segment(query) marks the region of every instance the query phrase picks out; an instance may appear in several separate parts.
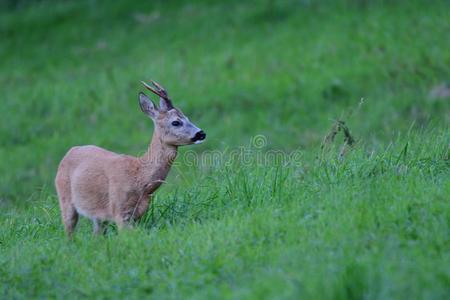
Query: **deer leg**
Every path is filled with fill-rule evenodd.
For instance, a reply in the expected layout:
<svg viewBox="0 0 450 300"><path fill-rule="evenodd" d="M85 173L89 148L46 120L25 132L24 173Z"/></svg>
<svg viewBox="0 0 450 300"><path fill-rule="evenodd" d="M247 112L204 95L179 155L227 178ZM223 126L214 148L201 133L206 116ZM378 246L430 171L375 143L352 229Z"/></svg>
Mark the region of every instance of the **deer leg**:
<svg viewBox="0 0 450 300"><path fill-rule="evenodd" d="M127 218L125 218L122 216L118 216L115 218L115 222L119 231L119 232L125 230L123 229L128 229L132 228L132 226Z"/></svg>
<svg viewBox="0 0 450 300"><path fill-rule="evenodd" d="M106 229L102 221L98 220L99 219L94 219L92 220L93 224L93 234L97 236L106 234Z"/></svg>
<svg viewBox="0 0 450 300"><path fill-rule="evenodd" d="M74 206L70 204L66 204L62 209L62 213L63 221L65 227L66 233L69 238L72 238L73 234L73 232L77 224L79 215Z"/></svg>
<svg viewBox="0 0 450 300"><path fill-rule="evenodd" d="M132 227L131 223L135 209L135 200L126 193L118 189L113 192L114 197L109 200L113 203L112 210L113 220L116 224L119 232Z"/></svg>
<svg viewBox="0 0 450 300"><path fill-rule="evenodd" d="M71 202L71 198L70 181L69 177L63 169L58 171L55 181L56 188L59 200L62 218L67 236L71 238L76 225L78 221L78 213L75 208Z"/></svg>
<svg viewBox="0 0 450 300"><path fill-rule="evenodd" d="M140 199L139 198L137 205L136 203L136 208L133 214L132 218L137 221L147 212L149 205L152 199L152 196L143 195Z"/></svg>

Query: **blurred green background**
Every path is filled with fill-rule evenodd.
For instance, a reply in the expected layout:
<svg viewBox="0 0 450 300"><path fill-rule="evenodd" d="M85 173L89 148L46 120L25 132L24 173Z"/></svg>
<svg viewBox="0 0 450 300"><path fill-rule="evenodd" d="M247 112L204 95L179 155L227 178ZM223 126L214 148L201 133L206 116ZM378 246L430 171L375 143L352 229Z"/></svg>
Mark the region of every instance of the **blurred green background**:
<svg viewBox="0 0 450 300"><path fill-rule="evenodd" d="M79 0L53 1L0 0L0 299L64 298L135 299L150 297L166 299L449 299L450 265L450 166L449 162L450 80L450 1L388 0L134 1ZM180 148L180 154L167 182L158 191L146 214L132 230L119 235L111 224L105 237L92 238L90 221L82 217L72 243L65 238L53 182L58 163L72 145L94 144L116 152L137 155L145 152L153 130L152 122L139 110L137 95L143 88L139 81L153 79L165 86L177 106L208 135L204 144ZM256 149L248 164L238 158L235 164L187 164L186 154L207 157L214 150L225 158L241 147L255 150L255 137L264 138L264 145ZM356 142L341 156L342 137L320 147L336 120L344 120ZM300 162L293 164L257 164L255 158L272 150L299 154Z"/></svg>
<svg viewBox="0 0 450 300"><path fill-rule="evenodd" d="M152 123L140 112L137 102L137 94L142 88L140 80L155 79L166 87L177 105L208 134L208 142L190 149L201 152L207 149L222 149L247 144L253 135L262 134L267 137L268 148L285 149L308 149L317 147L335 119L344 119L356 137L374 148L393 139L413 125L419 128L426 125L443 126L449 122L449 98L431 96L433 89L448 89L450 58L448 1L269 1L3 1L1 5L0 26L0 83L2 87L2 116L0 120L0 193L1 203L20 203L32 201L36 191L45 185L52 188L57 163L72 145L95 144L120 153L138 154L146 149L152 130ZM362 97L363 105L358 107Z"/></svg>

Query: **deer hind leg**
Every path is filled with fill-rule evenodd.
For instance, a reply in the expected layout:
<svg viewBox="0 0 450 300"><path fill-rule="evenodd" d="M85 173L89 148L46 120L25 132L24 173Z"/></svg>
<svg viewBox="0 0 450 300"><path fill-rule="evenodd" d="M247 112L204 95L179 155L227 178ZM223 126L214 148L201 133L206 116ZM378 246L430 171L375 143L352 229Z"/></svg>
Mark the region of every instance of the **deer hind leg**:
<svg viewBox="0 0 450 300"><path fill-rule="evenodd" d="M63 215L63 220L66 232L69 238L71 238L73 234L73 232L76 226L78 221L79 215L74 206L72 205L71 205L67 207L66 206L62 213Z"/></svg>
<svg viewBox="0 0 450 300"><path fill-rule="evenodd" d="M60 170L59 170L55 180L55 183L60 205L61 213L66 232L69 238L71 238L74 230L78 221L78 213L72 203L71 199L70 178Z"/></svg>

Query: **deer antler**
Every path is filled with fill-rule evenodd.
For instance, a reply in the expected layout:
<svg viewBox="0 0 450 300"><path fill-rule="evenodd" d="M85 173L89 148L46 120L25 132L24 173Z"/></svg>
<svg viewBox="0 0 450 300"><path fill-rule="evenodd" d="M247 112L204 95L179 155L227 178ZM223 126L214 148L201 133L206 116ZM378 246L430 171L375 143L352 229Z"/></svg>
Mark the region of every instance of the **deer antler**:
<svg viewBox="0 0 450 300"><path fill-rule="evenodd" d="M153 86L153 87L142 81L141 82L144 86L146 88L152 92L157 95L164 100L168 109L174 108L172 102L168 96L168 94L166 90L159 84L156 82L152 80L150 81Z"/></svg>
<svg viewBox="0 0 450 300"><path fill-rule="evenodd" d="M149 82L155 87L152 87L143 81L140 82L149 90L160 97L166 100L170 100L168 97L167 91L160 85L156 82L152 80Z"/></svg>

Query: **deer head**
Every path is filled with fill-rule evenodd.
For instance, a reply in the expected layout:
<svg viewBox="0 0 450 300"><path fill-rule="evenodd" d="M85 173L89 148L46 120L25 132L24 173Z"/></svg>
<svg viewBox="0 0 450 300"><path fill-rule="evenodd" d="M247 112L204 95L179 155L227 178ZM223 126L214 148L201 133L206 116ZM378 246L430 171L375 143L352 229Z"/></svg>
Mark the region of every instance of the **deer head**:
<svg viewBox="0 0 450 300"><path fill-rule="evenodd" d="M178 146L193 144L198 144L204 141L206 134L196 126L178 109L173 106L172 102L168 96L167 91L162 86L151 80L153 87L143 82L142 83L145 87L153 93L159 96L160 100L159 108L157 107L149 97L142 92L139 93L139 100L140 106L143 112L152 119L155 125L155 132L158 132L162 142L163 142L169 145Z"/></svg>

